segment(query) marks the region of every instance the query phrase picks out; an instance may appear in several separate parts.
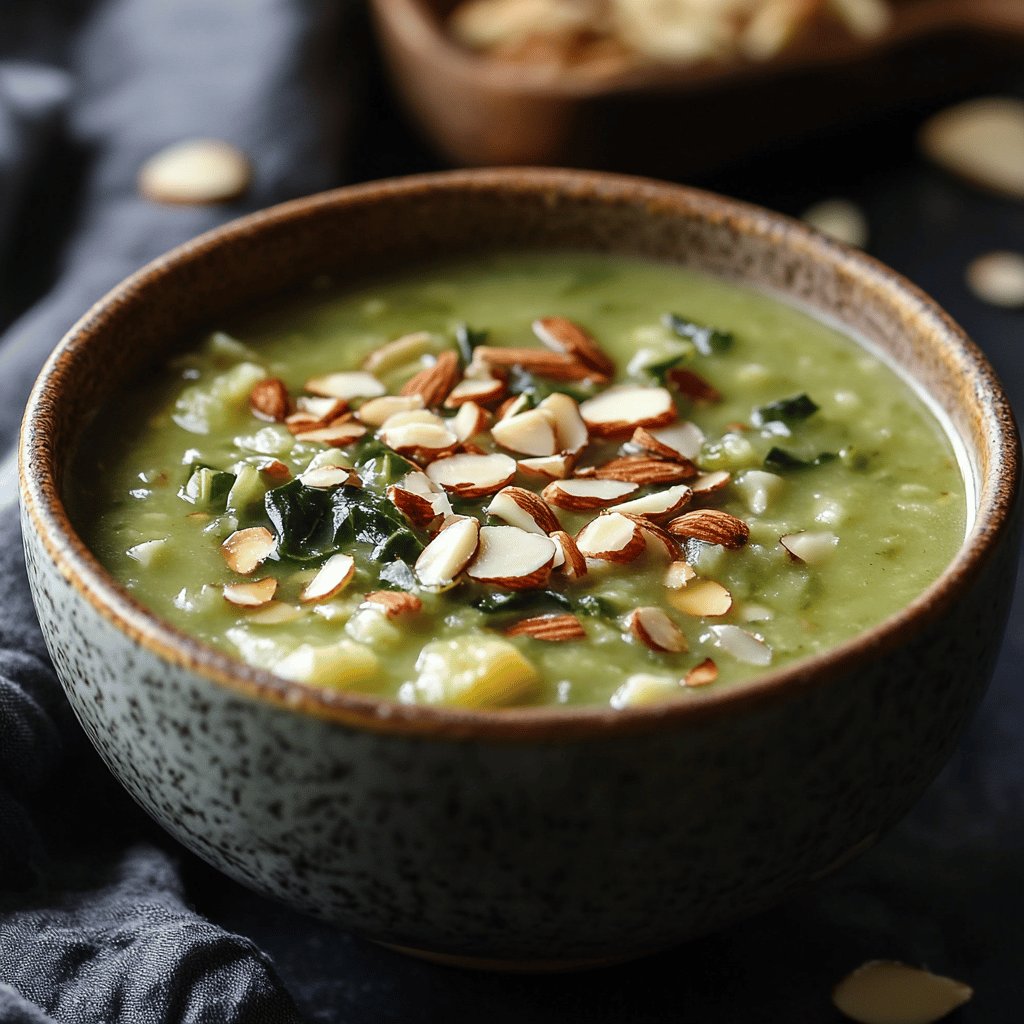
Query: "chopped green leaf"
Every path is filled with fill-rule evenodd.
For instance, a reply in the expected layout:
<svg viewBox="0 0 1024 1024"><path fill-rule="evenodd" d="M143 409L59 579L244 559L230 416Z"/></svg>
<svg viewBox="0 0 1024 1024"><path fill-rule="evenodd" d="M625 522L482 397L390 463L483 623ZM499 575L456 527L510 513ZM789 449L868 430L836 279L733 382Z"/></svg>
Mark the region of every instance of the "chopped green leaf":
<svg viewBox="0 0 1024 1024"><path fill-rule="evenodd" d="M755 409L753 419L755 425L760 426L766 423L780 421L787 424L791 424L808 418L819 410L819 406L804 392L795 396L778 400Z"/></svg>
<svg viewBox="0 0 1024 1024"><path fill-rule="evenodd" d="M556 393L566 394L578 401L582 401L592 396L594 392L592 388L572 386L563 381L555 383L547 380L539 379L532 373L518 366L514 366L509 369L507 384L508 392L513 395L525 395L530 401L531 408L550 395Z"/></svg>
<svg viewBox="0 0 1024 1024"><path fill-rule="evenodd" d="M572 603L567 596L556 591L546 590L537 591L496 591L487 593L473 602L474 607L486 613L515 612L528 611L538 613L554 610L572 610Z"/></svg>
<svg viewBox="0 0 1024 1024"><path fill-rule="evenodd" d="M734 334L684 318L676 314L670 313L663 316L663 323L676 334L693 342L699 353L705 357L727 351L734 342Z"/></svg>
<svg viewBox="0 0 1024 1024"><path fill-rule="evenodd" d="M191 472L187 481L177 492L179 497L186 502L211 511L225 511L227 498L236 479L235 475L229 472L218 470L203 464L196 463L191 466Z"/></svg>
<svg viewBox="0 0 1024 1024"><path fill-rule="evenodd" d="M618 616L619 612L609 600L590 593L584 593L577 597L575 603L575 609L581 613L593 617L614 618Z"/></svg>
<svg viewBox="0 0 1024 1024"><path fill-rule="evenodd" d="M382 491L416 467L378 439L371 437L361 442L354 451L353 465L359 469L364 485Z"/></svg>
<svg viewBox="0 0 1024 1024"><path fill-rule="evenodd" d="M475 330L462 321L455 327L455 340L462 361L464 365L472 362L474 349L486 341L488 334L487 330L479 331Z"/></svg>
<svg viewBox="0 0 1024 1024"><path fill-rule="evenodd" d="M764 466L769 469L780 470L791 470L815 467L834 461L839 457L837 453L831 452L821 452L811 460L802 459L785 450L778 447L772 447L764 459Z"/></svg>

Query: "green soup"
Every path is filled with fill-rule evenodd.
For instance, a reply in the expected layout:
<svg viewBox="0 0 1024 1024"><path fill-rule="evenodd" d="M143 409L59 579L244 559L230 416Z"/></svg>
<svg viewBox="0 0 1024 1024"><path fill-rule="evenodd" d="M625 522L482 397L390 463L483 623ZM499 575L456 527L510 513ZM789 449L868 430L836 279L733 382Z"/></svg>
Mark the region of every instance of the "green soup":
<svg viewBox="0 0 1024 1024"><path fill-rule="evenodd" d="M138 600L181 630L282 676L406 701L478 707L553 704L628 705L686 697L698 686L731 687L767 670L835 646L903 607L939 575L965 537L965 484L948 436L914 391L875 355L823 323L762 294L669 266L606 256L506 254L421 271L350 291L320 280L305 293L230 325L137 383L99 421L77 457L72 502L78 528L102 562Z"/></svg>

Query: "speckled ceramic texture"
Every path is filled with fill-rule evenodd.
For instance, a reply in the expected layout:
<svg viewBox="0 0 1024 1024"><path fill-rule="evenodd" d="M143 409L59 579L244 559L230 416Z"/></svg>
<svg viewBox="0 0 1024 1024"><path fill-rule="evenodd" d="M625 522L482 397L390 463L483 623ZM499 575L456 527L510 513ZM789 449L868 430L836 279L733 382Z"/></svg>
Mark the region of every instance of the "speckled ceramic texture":
<svg viewBox="0 0 1024 1024"><path fill-rule="evenodd" d="M989 679L1006 616L1017 561L1018 441L1008 404L986 361L933 302L889 270L778 216L706 194L634 179L548 171L466 172L358 187L300 201L239 221L171 253L117 288L72 329L42 373L27 410L21 447L24 532L31 583L44 633L68 696L92 742L132 795L183 844L239 881L378 940L456 957L555 963L633 955L685 939L756 911L839 865L899 818L938 772ZM179 634L133 603L85 549L65 516L60 490L83 425L125 381L168 353L181 338L248 300L327 271L342 277L402 267L433 256L462 255L485 246L607 250L671 260L773 290L868 337L915 377L949 417L963 442L977 490L977 524L955 561L936 584L904 612L837 650L767 674L748 686L698 691L671 705L629 711L541 709L478 713L412 708L278 680Z"/></svg>

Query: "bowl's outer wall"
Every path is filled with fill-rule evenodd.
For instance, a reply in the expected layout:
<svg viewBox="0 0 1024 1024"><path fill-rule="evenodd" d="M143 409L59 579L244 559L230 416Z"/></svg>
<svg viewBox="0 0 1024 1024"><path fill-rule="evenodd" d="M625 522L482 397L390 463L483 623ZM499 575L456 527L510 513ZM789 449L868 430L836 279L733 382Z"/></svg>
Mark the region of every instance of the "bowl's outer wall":
<svg viewBox="0 0 1024 1024"><path fill-rule="evenodd" d="M982 568L907 630L903 646L880 645L847 669L742 705L732 714L666 717L661 726L633 734L616 728L499 738L367 729L234 691L197 671L195 658L168 659L111 614L101 587L74 569L82 560L72 540L39 528L32 500L25 503L24 531L30 580L48 646L75 711L105 760L137 800L187 846L240 881L381 940L439 951L517 959L595 957L640 951L683 939L769 904L864 845L901 815L938 771L991 674L1013 587L1018 529L997 524ZM345 278L492 247L536 246L615 251L671 260L778 290L865 335L915 372L963 435L976 479L993 488L988 462L993 426L982 414L987 378L967 373L933 337L951 328L924 299L903 289L895 300L882 280L821 257L829 245L775 218L694 193L596 177L459 177L460 185L378 185L353 202L329 195L306 203L291 216L268 219L164 262L80 324L37 399L23 449L25 478L36 479L52 464L57 490L82 428L124 381L165 356L175 341L236 307L327 270Z"/></svg>

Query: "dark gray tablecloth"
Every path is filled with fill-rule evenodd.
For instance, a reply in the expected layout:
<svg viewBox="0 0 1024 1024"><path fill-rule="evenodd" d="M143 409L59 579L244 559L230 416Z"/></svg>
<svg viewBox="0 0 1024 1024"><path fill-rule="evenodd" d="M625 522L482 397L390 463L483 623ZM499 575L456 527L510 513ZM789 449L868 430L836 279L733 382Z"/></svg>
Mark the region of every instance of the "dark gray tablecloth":
<svg viewBox="0 0 1024 1024"><path fill-rule="evenodd" d="M952 974L973 984L977 996L956 1018L968 1024L1017 1024L1024 1010L1024 703L1019 667L1024 659L1024 607L1018 602L992 691L949 767L906 821L860 861L789 905L679 949L619 969L557 978L496 977L455 972L410 961L254 896L188 856L144 817L105 772L73 723L48 663L27 599L8 475L0 471L8 506L0 515L0 990L0 1024L228 1022L587 1022L767 1024L836 1021L828 996L833 981L867 958L894 957ZM352 79L364 38L337 22L338 3L302 0L6 0L0 11L0 325L11 320L0 344L0 439L10 441L30 379L64 330L107 287L153 255L241 210L350 179L423 169L430 161L396 119L378 79ZM966 259L991 247L1024 247L1024 207L972 192L918 162L908 141L914 115L757 158L701 183L792 212L828 193L845 192L864 202L873 228L872 250L936 294L983 345L1024 409L1022 315L985 308L965 291L962 276ZM258 181L244 204L210 210L154 207L135 198L137 164L162 143L197 134L229 138L254 155ZM339 99L361 89L353 135Z"/></svg>

